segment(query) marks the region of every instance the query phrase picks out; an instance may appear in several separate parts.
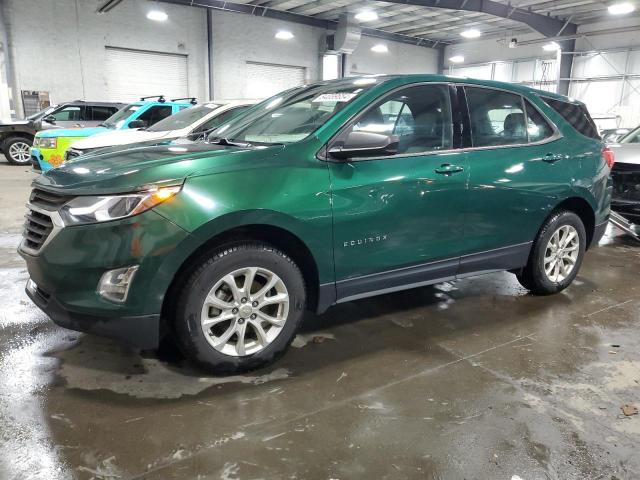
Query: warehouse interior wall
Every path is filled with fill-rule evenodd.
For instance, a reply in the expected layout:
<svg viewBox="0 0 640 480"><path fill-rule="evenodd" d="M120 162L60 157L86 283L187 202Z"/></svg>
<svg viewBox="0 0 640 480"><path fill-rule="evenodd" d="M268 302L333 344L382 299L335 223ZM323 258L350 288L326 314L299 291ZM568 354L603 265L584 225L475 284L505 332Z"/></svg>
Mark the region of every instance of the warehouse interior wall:
<svg viewBox="0 0 640 480"><path fill-rule="evenodd" d="M52 103L81 99L98 101L104 99L106 83L104 70L106 46L147 51L187 55L189 94L201 99L206 98L207 86L206 66L207 62L207 42L206 15L203 10L165 4L169 19L163 23L151 22L145 18L149 3L132 0L126 0L109 13L96 14L97 2L88 0L57 0L53 2L44 2L37 0L5 0L5 10L15 52L14 64L17 90L49 91ZM153 95L163 92L149 92Z"/></svg>
<svg viewBox="0 0 640 480"><path fill-rule="evenodd" d="M354 52L347 57L348 74L375 74L387 73L400 74L413 74L417 73L430 74L437 73L438 52L436 49L384 40L367 36L362 36L360 41ZM371 51L372 46L380 44L386 45L389 50L385 53L378 53Z"/></svg>

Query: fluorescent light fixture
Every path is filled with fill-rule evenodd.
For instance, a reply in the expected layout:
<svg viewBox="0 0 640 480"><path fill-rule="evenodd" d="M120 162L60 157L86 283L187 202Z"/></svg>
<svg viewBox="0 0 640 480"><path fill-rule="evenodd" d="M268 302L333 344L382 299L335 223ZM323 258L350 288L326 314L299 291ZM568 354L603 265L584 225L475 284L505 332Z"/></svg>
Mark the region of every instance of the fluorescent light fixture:
<svg viewBox="0 0 640 480"><path fill-rule="evenodd" d="M608 6L608 10L610 14L615 15L621 15L630 13L635 10L635 6L628 2L623 2L621 3L616 3Z"/></svg>
<svg viewBox="0 0 640 480"><path fill-rule="evenodd" d="M455 63L463 63L465 59L463 55L455 55L449 58L449 60L450 62Z"/></svg>
<svg viewBox="0 0 640 480"><path fill-rule="evenodd" d="M387 45L383 44L377 44L372 47L371 46L371 51L378 53L386 53L388 52L388 48Z"/></svg>
<svg viewBox="0 0 640 480"><path fill-rule="evenodd" d="M294 37L293 33L287 30L280 30L275 34L275 38L282 40L289 40L293 38L295 38Z"/></svg>
<svg viewBox="0 0 640 480"><path fill-rule="evenodd" d="M472 39L477 38L481 36L481 32L477 29L472 28L461 32L460 35L465 38Z"/></svg>
<svg viewBox="0 0 640 480"><path fill-rule="evenodd" d="M154 9L149 11L146 15L148 19L161 22L165 21L168 19L168 15L165 11Z"/></svg>
<svg viewBox="0 0 640 480"><path fill-rule="evenodd" d="M551 42L549 43L545 44L541 47L546 51L556 51L560 49L560 46L555 42Z"/></svg>
<svg viewBox="0 0 640 480"><path fill-rule="evenodd" d="M355 19L361 22L365 22L374 21L378 19L378 16L376 12L369 10L365 10L360 12L355 15Z"/></svg>

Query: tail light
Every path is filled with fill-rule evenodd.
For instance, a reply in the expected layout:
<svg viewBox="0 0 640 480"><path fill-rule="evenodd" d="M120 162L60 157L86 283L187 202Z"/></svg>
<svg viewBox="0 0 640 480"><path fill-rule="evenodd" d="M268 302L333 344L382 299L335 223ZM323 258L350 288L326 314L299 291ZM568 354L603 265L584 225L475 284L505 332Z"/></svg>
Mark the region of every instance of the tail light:
<svg viewBox="0 0 640 480"><path fill-rule="evenodd" d="M602 157L606 162L610 169L612 169L614 165L615 161L615 156L613 150L612 150L608 147L604 147L601 153Z"/></svg>

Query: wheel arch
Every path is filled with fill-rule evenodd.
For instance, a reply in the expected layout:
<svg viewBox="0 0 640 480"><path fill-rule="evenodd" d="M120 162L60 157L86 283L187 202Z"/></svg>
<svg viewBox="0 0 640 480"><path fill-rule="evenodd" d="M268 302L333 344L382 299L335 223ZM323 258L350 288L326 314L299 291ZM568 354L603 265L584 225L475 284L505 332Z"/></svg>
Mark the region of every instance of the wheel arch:
<svg viewBox="0 0 640 480"><path fill-rule="evenodd" d="M299 267L303 275L307 293L307 310L316 311L318 307L320 292L320 275L316 258L307 244L296 234L284 227L271 224L249 223L225 229L201 242L182 262L172 279L166 291L162 306L161 316L165 324L163 328L171 327L167 324L173 317L173 311L178 290L193 267L216 250L223 248L234 243L245 241L254 241L268 243L289 256Z"/></svg>
<svg viewBox="0 0 640 480"><path fill-rule="evenodd" d="M573 196L563 200L557 205L555 207L548 217L561 210L567 210L576 214L581 220L584 226L587 237L586 245L585 249L589 249L595 233L595 223L596 219L595 214L595 210L589 202L583 198L578 196Z"/></svg>

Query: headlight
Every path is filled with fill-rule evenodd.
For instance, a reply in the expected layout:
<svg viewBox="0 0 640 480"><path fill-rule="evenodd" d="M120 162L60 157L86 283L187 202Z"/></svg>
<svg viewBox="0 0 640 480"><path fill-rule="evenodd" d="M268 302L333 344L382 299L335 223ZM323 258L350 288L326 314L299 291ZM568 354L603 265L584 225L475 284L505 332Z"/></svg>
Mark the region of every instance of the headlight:
<svg viewBox="0 0 640 480"><path fill-rule="evenodd" d="M74 198L62 207L59 212L65 225L74 225L103 222L114 220L136 215L152 208L176 195L180 190L182 186L163 186L136 193L111 196L82 196Z"/></svg>
<svg viewBox="0 0 640 480"><path fill-rule="evenodd" d="M53 137L52 138L42 137L36 137L35 146L42 148L50 149L54 149L57 148L57 138Z"/></svg>

